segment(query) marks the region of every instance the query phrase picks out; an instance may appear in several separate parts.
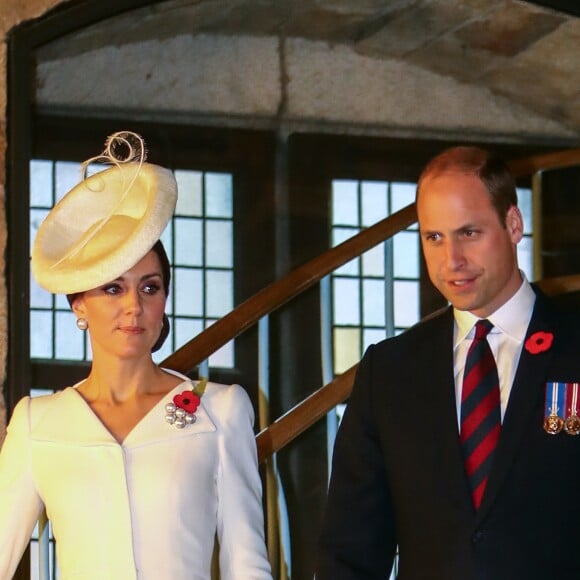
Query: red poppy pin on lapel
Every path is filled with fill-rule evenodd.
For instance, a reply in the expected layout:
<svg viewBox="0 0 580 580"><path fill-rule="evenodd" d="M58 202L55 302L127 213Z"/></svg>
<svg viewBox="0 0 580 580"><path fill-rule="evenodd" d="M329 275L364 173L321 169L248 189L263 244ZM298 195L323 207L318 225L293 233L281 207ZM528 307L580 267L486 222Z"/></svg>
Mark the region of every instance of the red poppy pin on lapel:
<svg viewBox="0 0 580 580"><path fill-rule="evenodd" d="M190 390L186 390L181 393L175 395L172 402L166 404L165 409L166 413L165 418L166 422L181 430L187 425L194 424L197 418L195 413L199 405L207 383L207 379L203 379L197 383L195 387Z"/></svg>
<svg viewBox="0 0 580 580"><path fill-rule="evenodd" d="M534 333L529 337L525 343L525 348L529 353L534 354L539 354L546 351L550 349L553 341L554 335L549 332L539 331Z"/></svg>

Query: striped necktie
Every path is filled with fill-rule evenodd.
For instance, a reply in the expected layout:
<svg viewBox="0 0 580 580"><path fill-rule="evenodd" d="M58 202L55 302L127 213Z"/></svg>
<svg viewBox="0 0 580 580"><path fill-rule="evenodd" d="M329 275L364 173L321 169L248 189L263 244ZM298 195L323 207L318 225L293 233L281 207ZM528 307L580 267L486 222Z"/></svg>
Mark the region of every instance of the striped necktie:
<svg viewBox="0 0 580 580"><path fill-rule="evenodd" d="M475 336L468 350L464 374L461 401L461 427L460 438L463 450L466 472L471 486L473 502L476 510L479 508L485 489L501 427L499 381L497 367L486 337L493 326L488 320L479 320L475 326Z"/></svg>

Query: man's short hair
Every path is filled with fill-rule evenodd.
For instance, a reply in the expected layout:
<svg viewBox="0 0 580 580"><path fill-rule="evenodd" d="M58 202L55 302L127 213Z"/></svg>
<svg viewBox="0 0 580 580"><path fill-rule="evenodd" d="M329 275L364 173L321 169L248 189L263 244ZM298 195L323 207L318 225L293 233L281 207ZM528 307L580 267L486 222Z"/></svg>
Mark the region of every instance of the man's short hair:
<svg viewBox="0 0 580 580"><path fill-rule="evenodd" d="M510 207L517 206L517 197L515 180L506 163L502 158L484 149L473 146L458 146L445 150L430 160L421 173L417 186L416 199L418 200L423 183L428 179L447 173L471 174L479 178L490 194L492 203L502 224L505 224L506 215Z"/></svg>

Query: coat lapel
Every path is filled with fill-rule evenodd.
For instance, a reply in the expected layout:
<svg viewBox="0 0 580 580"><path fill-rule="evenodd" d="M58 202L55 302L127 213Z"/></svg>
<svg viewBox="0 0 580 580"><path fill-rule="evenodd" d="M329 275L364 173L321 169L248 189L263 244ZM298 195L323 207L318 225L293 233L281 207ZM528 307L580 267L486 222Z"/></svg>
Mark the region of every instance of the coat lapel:
<svg viewBox="0 0 580 580"><path fill-rule="evenodd" d="M554 319L549 305L542 295L538 294L533 315L525 337L524 344L533 333L540 331L545 331L554 333L554 342L549 350L538 354L532 354L523 347L503 422L501 434L492 468L485 493L480 508L477 513L477 519L481 520L489 510L506 478L520 448L526 427L533 418L533 411L544 397L544 388L553 354L557 349L557 335L554 329Z"/></svg>
<svg viewBox="0 0 580 580"><path fill-rule="evenodd" d="M147 445L161 441L166 442L196 435L202 433L215 432L216 428L205 407L203 397L199 406L195 413L196 417L196 422L181 429L180 429L166 422L164 405L171 400L176 391L172 391L169 395L164 398L131 432L127 437L123 443L123 447L132 448ZM180 386L179 393L184 389Z"/></svg>

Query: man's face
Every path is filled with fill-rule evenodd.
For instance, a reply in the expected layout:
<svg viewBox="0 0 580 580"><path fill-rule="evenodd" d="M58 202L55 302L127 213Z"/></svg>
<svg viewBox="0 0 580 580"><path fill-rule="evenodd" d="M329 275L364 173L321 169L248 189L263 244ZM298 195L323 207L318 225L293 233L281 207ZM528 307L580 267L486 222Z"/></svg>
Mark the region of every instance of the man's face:
<svg viewBox="0 0 580 580"><path fill-rule="evenodd" d="M514 206L509 209L503 225L491 202L491 198L486 188L477 176L463 173L444 173L427 179L423 182L417 204L418 218L423 250L431 281L449 302L459 310L466 310L481 318L487 317L505 303L519 288L522 280L517 264L516 245L522 237L523 223L519 210Z"/></svg>

